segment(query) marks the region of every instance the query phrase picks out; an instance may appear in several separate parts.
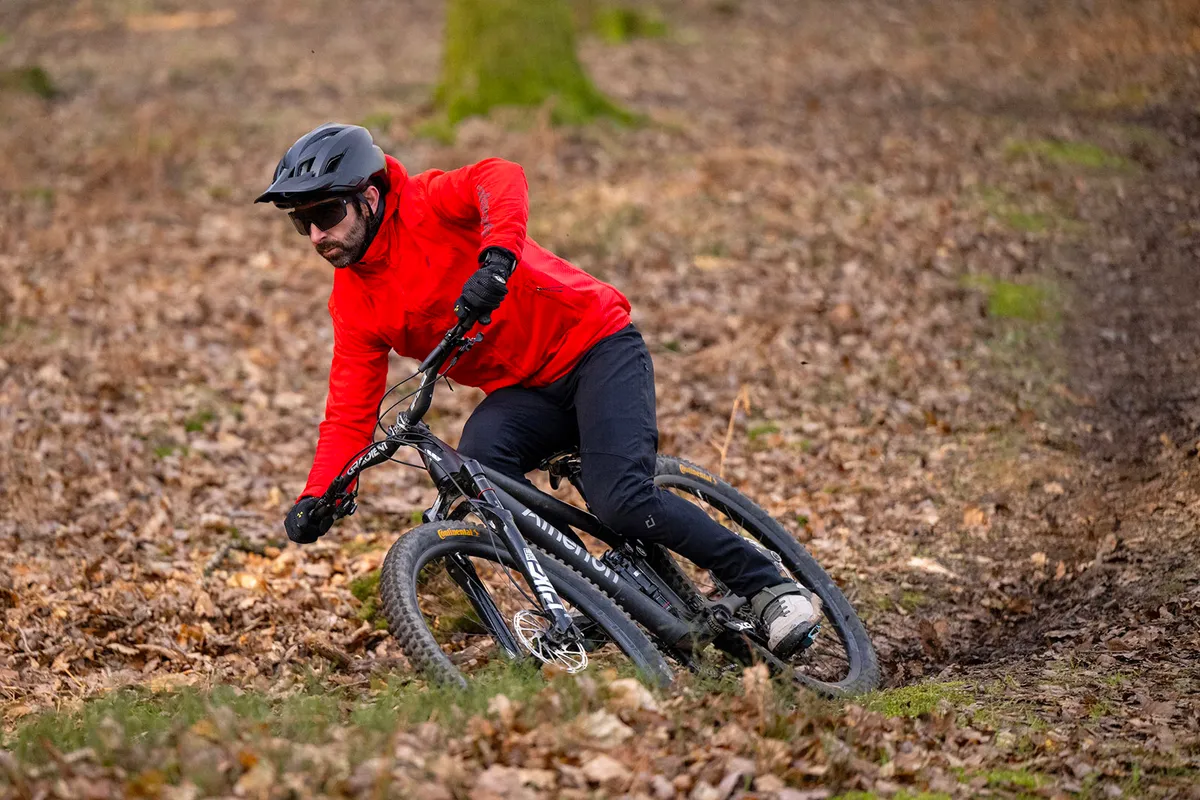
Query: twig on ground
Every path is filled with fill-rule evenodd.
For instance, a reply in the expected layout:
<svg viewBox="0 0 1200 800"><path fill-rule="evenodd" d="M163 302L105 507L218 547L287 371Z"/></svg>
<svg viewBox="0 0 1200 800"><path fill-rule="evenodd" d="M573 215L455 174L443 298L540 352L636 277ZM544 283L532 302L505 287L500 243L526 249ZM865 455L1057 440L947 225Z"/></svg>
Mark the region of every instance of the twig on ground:
<svg viewBox="0 0 1200 800"><path fill-rule="evenodd" d="M723 472L729 448L731 444L734 427L739 406L743 407L748 414L752 410L748 386L743 385L734 400L731 410L724 443L717 447L720 457L718 476L724 478Z"/></svg>
<svg viewBox="0 0 1200 800"><path fill-rule="evenodd" d="M233 537L220 546L210 559L206 563L202 572L205 577L209 576L220 566L231 551L237 550L265 557L267 548L282 548L284 544L270 541L264 542L252 542L240 537Z"/></svg>

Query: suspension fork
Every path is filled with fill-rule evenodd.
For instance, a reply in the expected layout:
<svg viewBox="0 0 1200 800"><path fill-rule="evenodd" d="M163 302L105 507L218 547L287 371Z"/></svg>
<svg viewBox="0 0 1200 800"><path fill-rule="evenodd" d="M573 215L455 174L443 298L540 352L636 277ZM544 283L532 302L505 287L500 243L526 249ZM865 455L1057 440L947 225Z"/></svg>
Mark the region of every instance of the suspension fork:
<svg viewBox="0 0 1200 800"><path fill-rule="evenodd" d="M452 579L462 589L484 625L497 640L506 655L511 659L521 658L522 650L509 629L506 621L482 582L469 559L460 553L454 553L445 559L446 570Z"/></svg>
<svg viewBox="0 0 1200 800"><path fill-rule="evenodd" d="M478 497L485 505L488 525L502 540L518 565L518 569L529 585L534 587L543 610L550 617L551 627L545 633L546 640L552 644L560 644L572 640L580 641L583 637L567 613L563 604L532 549L521 536L513 516L500 502L494 487L484 473L482 466L476 460L466 460L463 467L478 492Z"/></svg>

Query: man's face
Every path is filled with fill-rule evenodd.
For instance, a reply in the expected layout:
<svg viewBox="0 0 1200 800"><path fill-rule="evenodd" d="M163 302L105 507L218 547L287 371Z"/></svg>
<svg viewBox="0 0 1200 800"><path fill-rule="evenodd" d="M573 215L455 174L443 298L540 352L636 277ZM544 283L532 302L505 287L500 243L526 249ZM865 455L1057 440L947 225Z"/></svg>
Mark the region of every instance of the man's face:
<svg viewBox="0 0 1200 800"><path fill-rule="evenodd" d="M346 204L346 217L328 230L322 230L315 224L310 224L308 236L316 251L335 268L341 268L349 266L353 257L359 250L367 235L367 220L364 214L360 213L358 205L351 201ZM372 185L364 192L364 196L373 211L377 206L379 195L377 188ZM313 203L296 208L300 211L318 204Z"/></svg>

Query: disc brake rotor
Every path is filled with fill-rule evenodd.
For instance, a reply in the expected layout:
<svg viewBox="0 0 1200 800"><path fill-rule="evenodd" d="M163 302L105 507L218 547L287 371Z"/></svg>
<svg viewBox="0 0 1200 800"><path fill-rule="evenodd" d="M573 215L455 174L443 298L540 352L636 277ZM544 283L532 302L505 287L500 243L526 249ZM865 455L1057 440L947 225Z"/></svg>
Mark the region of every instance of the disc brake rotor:
<svg viewBox="0 0 1200 800"><path fill-rule="evenodd" d="M514 615L513 622L517 637L523 646L536 658L544 663L555 664L562 667L569 673L576 673L586 669L588 662L587 652L580 642L570 642L563 645L552 645L544 639L544 634L550 627L549 621L544 617L528 609L523 609Z"/></svg>

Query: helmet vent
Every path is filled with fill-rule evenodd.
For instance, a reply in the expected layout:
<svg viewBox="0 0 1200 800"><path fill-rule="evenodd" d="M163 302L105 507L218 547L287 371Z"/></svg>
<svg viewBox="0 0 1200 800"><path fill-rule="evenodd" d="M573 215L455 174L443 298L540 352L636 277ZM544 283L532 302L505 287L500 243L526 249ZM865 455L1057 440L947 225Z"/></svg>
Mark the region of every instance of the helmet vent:
<svg viewBox="0 0 1200 800"><path fill-rule="evenodd" d="M309 158L301 163L297 168L298 175L311 172L315 159L313 158Z"/></svg>
<svg viewBox="0 0 1200 800"><path fill-rule="evenodd" d="M335 172L344 157L344 154L340 154L331 158L325 167L324 174L329 174Z"/></svg>

